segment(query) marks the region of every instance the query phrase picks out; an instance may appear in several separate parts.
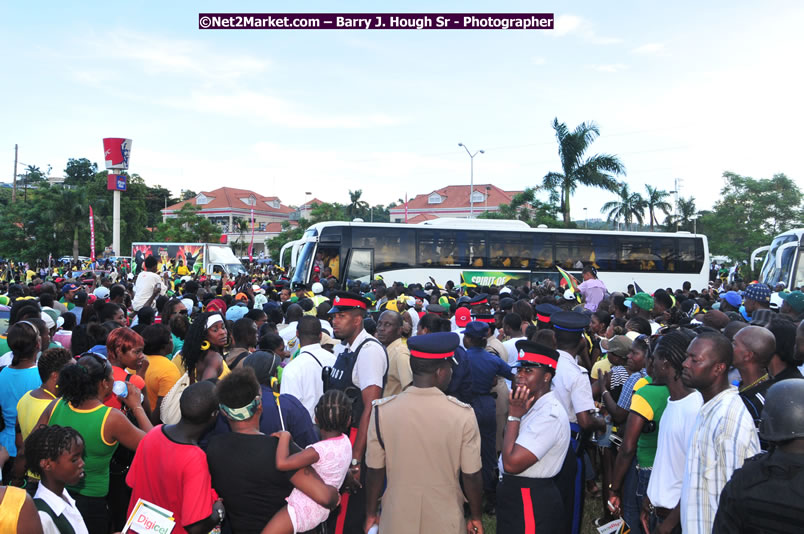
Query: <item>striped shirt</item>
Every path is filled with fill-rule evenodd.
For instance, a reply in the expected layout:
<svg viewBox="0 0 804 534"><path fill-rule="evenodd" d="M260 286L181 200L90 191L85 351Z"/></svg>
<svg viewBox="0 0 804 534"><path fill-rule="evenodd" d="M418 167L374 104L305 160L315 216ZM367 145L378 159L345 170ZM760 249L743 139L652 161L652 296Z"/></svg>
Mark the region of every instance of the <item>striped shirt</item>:
<svg viewBox="0 0 804 534"><path fill-rule="evenodd" d="M754 423L735 387L729 387L703 405L697 417L689 442L680 502L681 524L684 534L709 534L712 530L721 491L735 470L741 467L744 461L760 452L758 436Z"/></svg>

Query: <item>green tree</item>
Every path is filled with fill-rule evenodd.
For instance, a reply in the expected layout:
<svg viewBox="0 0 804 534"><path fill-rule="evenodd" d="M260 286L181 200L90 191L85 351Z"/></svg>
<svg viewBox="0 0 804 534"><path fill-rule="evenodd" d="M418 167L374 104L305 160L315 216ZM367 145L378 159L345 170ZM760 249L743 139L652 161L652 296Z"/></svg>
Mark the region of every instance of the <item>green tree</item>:
<svg viewBox="0 0 804 534"><path fill-rule="evenodd" d="M602 207L601 213L607 213L607 218L609 222L615 222L622 219L627 230L635 219L639 225L643 225L644 213L646 205L645 201L639 193L630 191L628 184L622 183L618 191L618 200L605 203Z"/></svg>
<svg viewBox="0 0 804 534"><path fill-rule="evenodd" d="M165 222L158 225L154 238L161 241L178 242L184 241L209 243L218 241L221 234L217 226L208 219L198 214L199 208L187 202L177 213L176 217L170 218Z"/></svg>
<svg viewBox="0 0 804 534"><path fill-rule="evenodd" d="M585 154L593 141L600 135L598 127L594 122L582 123L571 132L564 123L559 123L555 117L553 125L558 143L558 150L562 168L562 173L550 172L543 177L543 187L553 192L552 198L557 200L560 196L560 206L565 226L570 227L570 199L578 185L602 188L608 191L616 192L619 184L612 175L625 175L625 168L616 156L607 154L598 154L585 158Z"/></svg>
<svg viewBox="0 0 804 534"><path fill-rule="evenodd" d="M543 224L549 227L556 227L560 226L560 222L558 218L559 209L555 204L542 202L534 197L539 188L526 188L525 191L518 193L512 197L511 204L500 204L498 212L485 211L478 216L479 219L492 219L521 220L533 227Z"/></svg>
<svg viewBox="0 0 804 534"><path fill-rule="evenodd" d="M669 197L670 193L652 186L646 185L646 189L645 206L649 213L650 223L650 231L654 232L654 222L657 226L659 222L656 216L656 211L662 211L667 217L673 207L665 199Z"/></svg>
<svg viewBox="0 0 804 534"><path fill-rule="evenodd" d="M694 227L693 218L697 213L697 209L695 203L695 199L691 197L687 199L679 196L676 206L676 213L672 215L668 215L666 219L666 227L667 231L674 232L679 230L692 232Z"/></svg>
<svg viewBox="0 0 804 534"><path fill-rule="evenodd" d="M82 185L93 180L98 172L98 165L85 158L78 159L70 158L64 171L65 185Z"/></svg>
<svg viewBox="0 0 804 534"><path fill-rule="evenodd" d="M350 203L346 208L346 212L350 220L357 218L365 218L365 216L368 212L369 208L369 204L365 201L360 199L362 195L362 190L359 189L355 191L349 190L350 199Z"/></svg>
<svg viewBox="0 0 804 534"><path fill-rule="evenodd" d="M796 183L784 174L775 174L771 179L756 179L731 172L723 172L724 185L720 193L720 199L715 203L711 212L703 213L697 223L698 231L707 235L710 249L713 254L726 255L735 260L749 260L751 252L758 247L770 244L771 240L780 233L804 225L803 197L802 192Z"/></svg>
<svg viewBox="0 0 804 534"><path fill-rule="evenodd" d="M188 190L181 190L180 198L180 202L181 201L189 200L197 196L197 193L191 190L187 189Z"/></svg>

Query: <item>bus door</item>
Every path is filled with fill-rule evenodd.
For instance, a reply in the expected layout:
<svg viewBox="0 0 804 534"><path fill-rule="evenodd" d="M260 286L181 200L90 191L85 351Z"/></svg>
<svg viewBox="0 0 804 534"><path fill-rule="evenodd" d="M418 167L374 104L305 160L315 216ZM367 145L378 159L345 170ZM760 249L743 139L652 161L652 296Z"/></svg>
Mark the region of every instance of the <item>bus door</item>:
<svg viewBox="0 0 804 534"><path fill-rule="evenodd" d="M794 288L801 288L804 284L804 258L801 257L804 256L804 235L803 233L800 241L796 255L794 268L793 270L794 276L788 288L791 292Z"/></svg>
<svg viewBox="0 0 804 534"><path fill-rule="evenodd" d="M351 248L348 254L344 274L344 278L347 288L352 282L368 283L372 280L374 272L373 268L374 262L374 249L367 249Z"/></svg>

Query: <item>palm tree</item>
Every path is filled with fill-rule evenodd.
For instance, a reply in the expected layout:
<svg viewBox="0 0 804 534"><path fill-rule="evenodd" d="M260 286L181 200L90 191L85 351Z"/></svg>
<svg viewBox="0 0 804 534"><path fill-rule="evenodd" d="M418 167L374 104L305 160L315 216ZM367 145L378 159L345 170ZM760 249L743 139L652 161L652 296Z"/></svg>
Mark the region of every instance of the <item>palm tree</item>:
<svg viewBox="0 0 804 534"><path fill-rule="evenodd" d="M669 192L647 185L645 185L647 193L645 200L646 207L649 213L650 221L650 228L651 232L654 231L654 221L658 226L659 222L655 214L656 210L660 210L667 216L670 212L672 208L671 204L663 200L671 195Z"/></svg>
<svg viewBox="0 0 804 534"><path fill-rule="evenodd" d="M625 168L615 155L597 154L584 159L584 154L591 144L599 135L599 129L595 123L582 123L570 132L565 123L561 123L555 118L553 124L559 147L559 154L563 173L550 172L543 177L543 187L552 191L551 199L556 200L560 193L560 209L563 214L565 227L570 225L570 198L579 184L617 192L619 184L612 175L625 175Z"/></svg>
<svg viewBox="0 0 804 534"><path fill-rule="evenodd" d="M681 228L689 232L692 226L692 217L696 214L697 210L695 204L695 200L693 196L688 199L684 199L683 197L679 197L677 204L677 213L674 222L677 229Z"/></svg>
<svg viewBox="0 0 804 534"><path fill-rule="evenodd" d="M639 193L631 192L627 184L624 183L620 185L618 193L619 199L605 203L601 209L601 213L608 212L607 217L609 222L615 222L622 218L627 229L635 218L640 226L643 222L646 203Z"/></svg>
<svg viewBox="0 0 804 534"><path fill-rule="evenodd" d="M350 220L363 215L369 209L369 205L366 201L360 200L363 191L359 189L353 192L349 189L350 203L347 207L347 214Z"/></svg>

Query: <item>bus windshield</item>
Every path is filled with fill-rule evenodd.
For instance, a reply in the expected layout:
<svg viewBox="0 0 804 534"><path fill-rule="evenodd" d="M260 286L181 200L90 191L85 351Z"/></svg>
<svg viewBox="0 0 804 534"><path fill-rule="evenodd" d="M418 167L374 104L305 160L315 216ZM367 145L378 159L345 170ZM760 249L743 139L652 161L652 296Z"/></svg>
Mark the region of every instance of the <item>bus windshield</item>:
<svg viewBox="0 0 804 534"><path fill-rule="evenodd" d="M310 264L313 257L317 242L313 240L304 244L300 251L296 266L291 279L294 286L298 283L304 283L306 279Z"/></svg>
<svg viewBox="0 0 804 534"><path fill-rule="evenodd" d="M796 247L791 247L785 250L782 255L782 269L777 269L776 259L777 253L780 247L787 243L797 241L798 238L794 235L784 235L776 238L772 243L765 258L764 264L760 276L760 280L766 284L774 285L780 282L787 283L794 260L796 256Z"/></svg>

